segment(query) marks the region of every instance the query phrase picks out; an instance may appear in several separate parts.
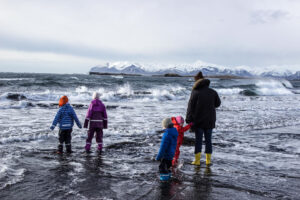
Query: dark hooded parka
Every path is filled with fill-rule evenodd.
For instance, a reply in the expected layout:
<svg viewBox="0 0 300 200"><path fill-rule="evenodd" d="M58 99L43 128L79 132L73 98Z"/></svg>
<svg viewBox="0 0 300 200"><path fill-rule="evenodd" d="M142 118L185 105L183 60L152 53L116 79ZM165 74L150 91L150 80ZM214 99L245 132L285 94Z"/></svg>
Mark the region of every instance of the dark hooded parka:
<svg viewBox="0 0 300 200"><path fill-rule="evenodd" d="M221 101L216 91L210 88L209 89L210 81L211 80L205 79L200 79L195 82L195 83L193 87L189 101L188 106L186 117L186 122L189 123L193 122L193 129L198 128L207 129L211 129L215 128L216 116L216 110L215 108L219 107L221 103Z"/></svg>

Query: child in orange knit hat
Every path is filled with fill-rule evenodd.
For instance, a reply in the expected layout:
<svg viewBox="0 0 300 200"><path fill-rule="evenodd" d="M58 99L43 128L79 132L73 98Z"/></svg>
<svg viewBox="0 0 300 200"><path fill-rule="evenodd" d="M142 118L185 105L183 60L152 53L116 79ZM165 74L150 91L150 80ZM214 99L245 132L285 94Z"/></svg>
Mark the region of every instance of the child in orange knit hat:
<svg viewBox="0 0 300 200"><path fill-rule="evenodd" d="M68 97L66 96L62 96L59 101L59 107L60 107L50 128L53 131L58 122L59 124L59 138L58 153L62 153L63 151L63 143L65 143L66 149L68 153L72 153L71 146L71 137L72 129L74 124L74 120L79 128L81 129L82 128L81 124L78 119L76 114L72 107L68 102Z"/></svg>

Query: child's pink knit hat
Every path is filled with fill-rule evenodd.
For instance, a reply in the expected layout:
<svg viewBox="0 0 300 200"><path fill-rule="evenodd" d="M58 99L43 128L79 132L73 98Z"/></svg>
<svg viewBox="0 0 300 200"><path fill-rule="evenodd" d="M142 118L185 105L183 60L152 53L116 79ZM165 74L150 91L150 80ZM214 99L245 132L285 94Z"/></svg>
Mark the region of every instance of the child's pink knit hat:
<svg viewBox="0 0 300 200"><path fill-rule="evenodd" d="M177 115L176 120L178 124L184 123L184 120L182 116L178 116Z"/></svg>

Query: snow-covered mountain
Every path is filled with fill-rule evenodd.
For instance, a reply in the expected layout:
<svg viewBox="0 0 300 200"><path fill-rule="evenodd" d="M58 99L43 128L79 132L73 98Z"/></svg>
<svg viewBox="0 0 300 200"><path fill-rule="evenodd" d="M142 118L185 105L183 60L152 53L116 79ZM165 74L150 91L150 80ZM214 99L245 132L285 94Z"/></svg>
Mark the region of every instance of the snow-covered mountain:
<svg viewBox="0 0 300 200"><path fill-rule="evenodd" d="M300 71L297 71L297 72L289 76L288 75L288 79L293 80L300 80Z"/></svg>
<svg viewBox="0 0 300 200"><path fill-rule="evenodd" d="M132 64L133 65L131 65L127 67L126 67L120 71L121 73L130 74L147 74L148 72L141 68Z"/></svg>
<svg viewBox="0 0 300 200"><path fill-rule="evenodd" d="M261 74L261 76L266 77L288 77L292 75L293 75L293 73L287 70L287 71L280 72L276 71L272 71L264 72Z"/></svg>
<svg viewBox="0 0 300 200"><path fill-rule="evenodd" d="M149 66L136 63L120 62L115 63L106 63L105 65L101 65L91 68L90 73L95 73L126 74L152 75L161 75L169 73L173 74L177 74L185 76L192 76L196 74L200 71L207 76L212 76L216 75L221 76L230 76L251 77L256 76L278 78L284 78L292 80L296 79L300 79L300 71L293 73L291 71L287 70L273 71L275 70L256 72L258 71L244 69L240 68L236 69L230 69L225 67L213 66L205 66L199 65L198 67L194 65L188 66L190 65L182 66L184 65L174 66L165 66L162 68L156 65L149 65Z"/></svg>

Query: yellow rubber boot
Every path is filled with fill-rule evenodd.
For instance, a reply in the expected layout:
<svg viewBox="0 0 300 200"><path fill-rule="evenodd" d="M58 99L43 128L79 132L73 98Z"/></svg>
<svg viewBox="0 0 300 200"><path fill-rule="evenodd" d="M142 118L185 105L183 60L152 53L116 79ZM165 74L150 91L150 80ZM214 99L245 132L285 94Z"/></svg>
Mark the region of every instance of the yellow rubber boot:
<svg viewBox="0 0 300 200"><path fill-rule="evenodd" d="M200 151L199 153L195 154L195 160L191 163L194 165L200 165L201 153Z"/></svg>
<svg viewBox="0 0 300 200"><path fill-rule="evenodd" d="M211 154L206 154L206 165L211 165Z"/></svg>

